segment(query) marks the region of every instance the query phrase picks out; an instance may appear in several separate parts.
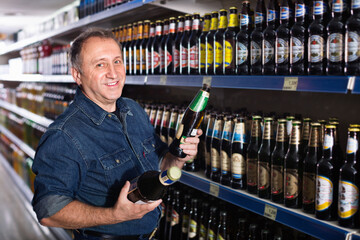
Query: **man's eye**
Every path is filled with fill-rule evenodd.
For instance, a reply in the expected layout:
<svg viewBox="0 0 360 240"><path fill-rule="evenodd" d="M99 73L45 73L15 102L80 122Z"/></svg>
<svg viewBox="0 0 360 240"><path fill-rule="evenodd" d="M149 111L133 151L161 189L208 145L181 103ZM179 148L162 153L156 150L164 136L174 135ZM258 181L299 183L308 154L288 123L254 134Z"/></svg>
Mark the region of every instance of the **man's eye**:
<svg viewBox="0 0 360 240"><path fill-rule="evenodd" d="M115 60L115 64L120 64L121 62L121 60Z"/></svg>
<svg viewBox="0 0 360 240"><path fill-rule="evenodd" d="M103 67L105 65L103 63L99 63L95 66L99 67Z"/></svg>

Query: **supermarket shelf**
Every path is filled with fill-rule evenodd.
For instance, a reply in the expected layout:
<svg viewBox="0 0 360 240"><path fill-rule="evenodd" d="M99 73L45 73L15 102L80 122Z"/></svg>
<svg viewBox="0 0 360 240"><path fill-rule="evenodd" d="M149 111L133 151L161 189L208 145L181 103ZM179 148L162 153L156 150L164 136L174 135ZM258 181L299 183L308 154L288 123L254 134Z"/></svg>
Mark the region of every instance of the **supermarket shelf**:
<svg viewBox="0 0 360 240"><path fill-rule="evenodd" d="M1 107L19 115L30 120L39 124L45 127L48 127L53 121L53 120L40 116L29 111L25 109L19 107L13 104L0 100L0 107Z"/></svg>
<svg viewBox="0 0 360 240"><path fill-rule="evenodd" d="M25 82L34 82L53 83L75 83L71 75L51 75L31 74L18 74L14 75L8 74L4 74L0 75L0 80L3 81Z"/></svg>
<svg viewBox="0 0 360 240"><path fill-rule="evenodd" d="M281 223L290 227L306 233L320 239L332 240L332 239L336 240L345 239L360 240L360 235L353 230L344 228L337 225L335 221L331 222L322 221L315 218L312 215L304 213L300 210L286 208L284 205L276 204L270 201L259 198L244 191L241 191L230 188L211 181L205 177L203 173L191 173L182 171L183 173L180 181L185 184L204 192L248 210L264 216ZM351 235L353 236L350 238L345 238Z"/></svg>

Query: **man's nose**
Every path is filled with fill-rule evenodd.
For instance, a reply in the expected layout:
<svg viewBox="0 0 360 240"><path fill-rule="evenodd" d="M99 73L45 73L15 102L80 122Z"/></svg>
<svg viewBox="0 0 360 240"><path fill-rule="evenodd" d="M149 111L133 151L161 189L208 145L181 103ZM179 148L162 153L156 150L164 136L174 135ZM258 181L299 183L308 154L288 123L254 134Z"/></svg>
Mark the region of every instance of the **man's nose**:
<svg viewBox="0 0 360 240"><path fill-rule="evenodd" d="M109 78L116 78L117 76L117 74L114 64L109 64L107 75Z"/></svg>

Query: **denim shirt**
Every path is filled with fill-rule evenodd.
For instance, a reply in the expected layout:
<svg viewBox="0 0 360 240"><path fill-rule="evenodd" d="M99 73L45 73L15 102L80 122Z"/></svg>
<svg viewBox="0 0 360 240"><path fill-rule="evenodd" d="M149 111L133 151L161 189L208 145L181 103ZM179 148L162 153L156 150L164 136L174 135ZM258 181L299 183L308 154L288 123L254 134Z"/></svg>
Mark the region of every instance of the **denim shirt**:
<svg viewBox="0 0 360 240"><path fill-rule="evenodd" d="M53 122L42 137L37 149L32 170L36 173L35 184L35 192L32 204L39 220L53 215L73 200L77 200L93 206L112 207L118 199L119 192L127 180L131 180L148 170L159 170L160 160L168 150L167 146L160 139L156 134L145 112L135 101L122 97L118 99L116 103L119 110L120 120L115 114L105 111L85 96L82 91L78 88L73 102L64 113ZM124 222L112 225L104 225L85 229L108 234L121 235L149 234L157 225L160 212L158 207L141 219Z"/></svg>

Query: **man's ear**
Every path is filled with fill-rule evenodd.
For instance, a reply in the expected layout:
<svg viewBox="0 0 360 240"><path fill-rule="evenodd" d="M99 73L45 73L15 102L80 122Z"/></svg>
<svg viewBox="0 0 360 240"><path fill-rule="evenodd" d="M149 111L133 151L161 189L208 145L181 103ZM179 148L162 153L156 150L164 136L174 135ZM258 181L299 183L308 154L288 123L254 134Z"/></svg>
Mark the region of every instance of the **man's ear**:
<svg viewBox="0 0 360 240"><path fill-rule="evenodd" d="M76 83L80 86L82 82L81 81L81 76L80 71L73 67L71 67L71 74Z"/></svg>

